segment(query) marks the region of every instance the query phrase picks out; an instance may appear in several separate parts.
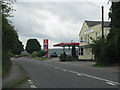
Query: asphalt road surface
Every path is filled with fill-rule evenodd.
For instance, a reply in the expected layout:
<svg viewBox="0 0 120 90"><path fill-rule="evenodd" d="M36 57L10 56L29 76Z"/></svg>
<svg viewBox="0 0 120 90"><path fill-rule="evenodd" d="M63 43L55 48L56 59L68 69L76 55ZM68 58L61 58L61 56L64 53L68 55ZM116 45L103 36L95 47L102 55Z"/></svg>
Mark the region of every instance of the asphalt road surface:
<svg viewBox="0 0 120 90"><path fill-rule="evenodd" d="M42 61L32 59L24 57L20 57L22 58L17 58L16 61L26 70L29 75L31 79L27 81L30 83L32 83L32 88L118 88L118 87L120 84L119 82L118 84L118 73L107 71L102 70L94 69L87 67L76 66L60 63L57 58L52 60L48 60Z"/></svg>

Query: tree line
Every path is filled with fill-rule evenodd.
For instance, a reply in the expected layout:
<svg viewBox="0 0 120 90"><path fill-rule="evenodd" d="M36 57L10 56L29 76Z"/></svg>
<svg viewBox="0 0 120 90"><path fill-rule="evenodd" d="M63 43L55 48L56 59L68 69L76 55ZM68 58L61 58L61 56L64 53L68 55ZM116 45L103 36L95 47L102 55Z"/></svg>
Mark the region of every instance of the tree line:
<svg viewBox="0 0 120 90"><path fill-rule="evenodd" d="M19 38L17 33L13 26L11 21L8 19L12 17L12 14L11 14L13 11L14 10L12 6L13 6L13 2L10 2L0 1L0 4L2 7L0 11L0 12L2 15L2 67L3 71L2 69L3 73L2 72L3 76L10 71L9 70L9 69L11 65L10 56L9 56L11 52L19 54L22 50L23 52L23 47L22 42L17 38ZM19 48L19 51L16 52L16 48Z"/></svg>
<svg viewBox="0 0 120 90"><path fill-rule="evenodd" d="M10 59L11 55L12 55L12 56L21 54L22 51L24 51L23 45L21 41L19 39L18 33L16 31L12 23L9 19L9 18L13 17L12 12L14 11L13 6L14 2L10 2L0 1L0 4L2 7L0 11L0 12L2 15L2 70L3 68L2 73L4 77L9 71L12 64ZM37 52L41 50L41 46L39 42L38 43L37 39L29 39L27 42L26 47L26 51L30 53L31 55L34 51L38 51ZM44 51L42 54L43 56Z"/></svg>

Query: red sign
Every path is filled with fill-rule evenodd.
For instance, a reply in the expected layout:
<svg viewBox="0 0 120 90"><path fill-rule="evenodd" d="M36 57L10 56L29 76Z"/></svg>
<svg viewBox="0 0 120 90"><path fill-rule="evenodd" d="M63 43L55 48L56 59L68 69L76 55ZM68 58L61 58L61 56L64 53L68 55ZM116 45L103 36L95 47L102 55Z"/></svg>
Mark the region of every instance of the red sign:
<svg viewBox="0 0 120 90"><path fill-rule="evenodd" d="M44 41L43 49L48 49L48 39L44 39L44 40L43 43Z"/></svg>
<svg viewBox="0 0 120 90"><path fill-rule="evenodd" d="M44 42L43 46L44 47L42 48L47 50L46 53L46 57L48 57L48 43L48 39L44 39L43 42Z"/></svg>

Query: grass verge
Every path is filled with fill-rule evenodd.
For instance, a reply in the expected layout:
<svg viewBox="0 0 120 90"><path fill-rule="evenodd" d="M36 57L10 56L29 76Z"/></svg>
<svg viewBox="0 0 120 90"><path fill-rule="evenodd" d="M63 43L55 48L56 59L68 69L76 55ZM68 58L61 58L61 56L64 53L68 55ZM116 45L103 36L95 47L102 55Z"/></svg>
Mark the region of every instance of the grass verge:
<svg viewBox="0 0 120 90"><path fill-rule="evenodd" d="M4 87L5 88L13 88L17 87L17 86L22 84L26 82L28 82L26 81L30 78L29 77L25 77L12 83Z"/></svg>
<svg viewBox="0 0 120 90"><path fill-rule="evenodd" d="M24 75L22 78L13 82L10 82L12 83L2 88L8 89L6 88L15 88L20 85L26 82L27 82L27 80L31 77L29 77L27 72L21 67L19 63L17 63L19 68L23 71Z"/></svg>
<svg viewBox="0 0 120 90"><path fill-rule="evenodd" d="M34 59L38 60L42 60L40 61L45 60L51 60L53 58L34 58Z"/></svg>
<svg viewBox="0 0 120 90"><path fill-rule="evenodd" d="M110 67L112 65L105 65L97 64L92 65L95 67Z"/></svg>

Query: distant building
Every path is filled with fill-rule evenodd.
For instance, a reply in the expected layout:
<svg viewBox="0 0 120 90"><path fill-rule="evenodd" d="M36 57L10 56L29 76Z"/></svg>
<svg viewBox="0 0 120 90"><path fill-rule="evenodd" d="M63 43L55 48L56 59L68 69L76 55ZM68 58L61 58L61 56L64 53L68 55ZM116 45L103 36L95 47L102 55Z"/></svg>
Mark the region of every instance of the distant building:
<svg viewBox="0 0 120 90"><path fill-rule="evenodd" d="M79 32L80 44L79 54L78 58L81 60L89 60L94 59L94 55L92 53L92 49L91 49L89 44L93 42L92 41L90 38L94 38L92 39L96 40L100 37L102 36L102 29L101 25L102 25L101 21L87 21L85 20L81 29L80 34ZM110 22L104 22L104 36L106 37L109 32L110 28L110 26L109 28Z"/></svg>

